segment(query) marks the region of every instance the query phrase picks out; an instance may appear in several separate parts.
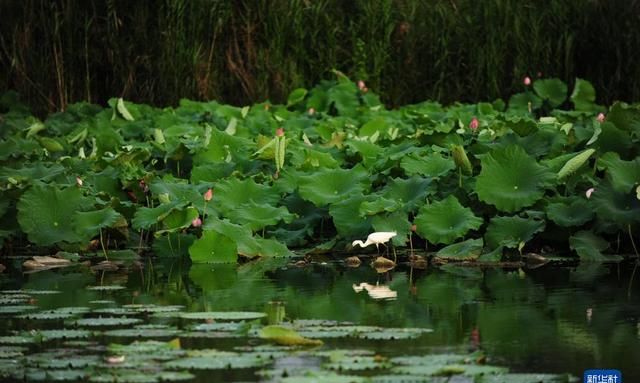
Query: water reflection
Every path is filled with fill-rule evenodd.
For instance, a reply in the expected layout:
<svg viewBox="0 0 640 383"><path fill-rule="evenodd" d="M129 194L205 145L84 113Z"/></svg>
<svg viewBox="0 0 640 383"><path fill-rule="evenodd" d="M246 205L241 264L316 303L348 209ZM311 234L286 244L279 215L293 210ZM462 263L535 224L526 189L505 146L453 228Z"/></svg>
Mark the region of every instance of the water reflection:
<svg viewBox="0 0 640 383"><path fill-rule="evenodd" d="M108 295L120 304L147 303L187 306L191 311L222 310L241 310L262 311L272 302L280 302L272 315L279 319L327 319L391 327L430 327L434 332L398 350L388 345L376 351L385 354L400 354L452 349L484 349L494 363L505 364L516 370L551 372L571 372L578 377L587 368L618 368L628 381L640 381L640 297L639 284L630 285L631 269L623 267L586 264L576 268L551 268L547 266L524 272L507 272L500 270L463 270L449 267L427 270L396 269L385 274L378 274L370 267L347 268L339 264L312 264L301 268L289 266L287 259L238 266L226 265L193 265L163 260L147 264L144 269L127 275L110 272L93 273L85 269L50 270L28 275L1 276L2 288L59 289L64 294L38 296L40 307L89 306L90 302L106 298L103 292L86 290L84 286L115 282L128 288ZM355 288L367 290L368 295L354 293ZM386 295L394 300L377 299Z"/></svg>

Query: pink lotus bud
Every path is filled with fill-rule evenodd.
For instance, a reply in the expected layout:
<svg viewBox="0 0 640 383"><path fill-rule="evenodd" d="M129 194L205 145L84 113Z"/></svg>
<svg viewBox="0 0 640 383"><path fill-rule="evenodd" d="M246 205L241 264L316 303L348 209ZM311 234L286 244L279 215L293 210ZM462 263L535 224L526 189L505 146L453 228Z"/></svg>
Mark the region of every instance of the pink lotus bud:
<svg viewBox="0 0 640 383"><path fill-rule="evenodd" d="M83 185L83 181L80 177L76 177L76 184L78 187L82 187Z"/></svg>
<svg viewBox="0 0 640 383"><path fill-rule="evenodd" d="M366 85L364 81L363 80L359 80L357 83L358 88L362 91L365 91L366 87Z"/></svg>
<svg viewBox="0 0 640 383"><path fill-rule="evenodd" d="M586 190L585 194L587 199L589 199L595 190L595 188L588 188L590 189Z"/></svg>
<svg viewBox="0 0 640 383"><path fill-rule="evenodd" d="M473 117L469 124L469 128L473 131L475 131L478 129L479 125L479 120L475 117Z"/></svg>
<svg viewBox="0 0 640 383"><path fill-rule="evenodd" d="M365 87L360 90L364 93L367 93L368 91L368 87L365 86Z"/></svg>
<svg viewBox="0 0 640 383"><path fill-rule="evenodd" d="M531 84L531 78L527 76L523 78L523 84L526 86L530 86Z"/></svg>
<svg viewBox="0 0 640 383"><path fill-rule="evenodd" d="M139 186L141 190L145 193L147 193L149 191L149 187L148 186L144 180L140 180L139 182Z"/></svg>
<svg viewBox="0 0 640 383"><path fill-rule="evenodd" d="M314 115L316 112L317 111L313 108L309 108L307 112L309 116L310 115Z"/></svg>
<svg viewBox="0 0 640 383"><path fill-rule="evenodd" d="M283 137L285 133L283 128L281 127L276 129L276 136L279 137Z"/></svg>
<svg viewBox="0 0 640 383"><path fill-rule="evenodd" d="M200 217L198 217L193 220L192 221L192 226L195 227L200 227L202 225L202 221Z"/></svg>
<svg viewBox="0 0 640 383"><path fill-rule="evenodd" d="M596 118L599 123L603 123L606 119L606 116L602 112L598 114Z"/></svg>
<svg viewBox="0 0 640 383"><path fill-rule="evenodd" d="M204 194L204 200L206 201L210 201L213 197L213 191L210 187Z"/></svg>

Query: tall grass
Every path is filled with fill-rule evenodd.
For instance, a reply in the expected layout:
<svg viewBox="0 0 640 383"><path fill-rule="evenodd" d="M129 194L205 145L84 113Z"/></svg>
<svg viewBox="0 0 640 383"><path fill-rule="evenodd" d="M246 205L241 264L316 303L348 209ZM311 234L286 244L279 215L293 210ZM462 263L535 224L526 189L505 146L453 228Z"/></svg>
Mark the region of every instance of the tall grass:
<svg viewBox="0 0 640 383"><path fill-rule="evenodd" d="M366 82L389 104L398 105L425 99L437 99L443 102L489 99L505 96L520 89L523 75L555 76L571 83L576 76L593 81L602 103L617 99L640 100L640 0L570 0L548 1L524 0L348 0L284 0L262 1L209 0L160 0L153 2L114 0L8 0L0 2L0 89L15 89L39 112L63 109L68 103L81 100L100 102L117 95L138 101L164 105L177 103L180 98L215 99L242 105L259 100L282 101L292 88L312 86L335 68Z"/></svg>

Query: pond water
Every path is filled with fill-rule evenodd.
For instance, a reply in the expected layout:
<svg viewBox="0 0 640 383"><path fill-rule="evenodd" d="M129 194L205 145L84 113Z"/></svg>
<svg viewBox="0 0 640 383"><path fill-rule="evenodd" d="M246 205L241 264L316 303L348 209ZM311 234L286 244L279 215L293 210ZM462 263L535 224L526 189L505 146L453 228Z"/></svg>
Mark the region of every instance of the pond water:
<svg viewBox="0 0 640 383"><path fill-rule="evenodd" d="M571 267L543 267L533 270L471 269L448 266L419 271L404 265L382 274L365 264L353 269L340 262L313 262L298 268L288 260L263 261L240 266L222 265L192 265L171 260L155 260L126 272L95 272L84 266L22 274L10 269L0 276L0 367L4 379L49 380L42 371L52 367L37 360L62 358L67 348L72 362L56 367L75 372L78 381L144 381L144 374L130 380L117 378L120 370L138 371L153 367L157 373L165 360L185 358L184 350L215 349L268 357L260 366L232 359L231 369L173 368L174 373L190 371L191 375L174 376L189 381L282 381L321 381L290 378L310 371L318 376L331 373L364 377L379 377L372 381L395 381L390 375L405 375L406 381L471 382L513 381L508 378L483 380L472 374L427 380L419 368L409 380L410 370L397 369L403 362L392 358L440 354L457 355L493 366L504 366L516 373L568 373L581 379L585 368L613 368L621 370L625 382L640 382L640 282L632 282L633 266L590 264ZM268 320L283 319L285 324L293 321L300 335L323 340L325 345L300 347L292 351L257 336L255 328L267 323L265 318L241 326L214 316L190 319L181 312L269 312ZM157 339L172 345L173 356L154 358L154 365L127 350L104 349L110 343L129 344L135 340ZM43 339L36 330L64 329L80 330L62 339L50 331ZM135 323L97 323L106 317L133 318ZM112 330L135 328L157 333L119 334ZM349 362L338 359L328 350L342 350ZM170 381L170 375L153 378L148 372L149 381ZM116 290L88 286L123 286ZM393 328L391 335L378 327ZM110 358L121 358L121 354L130 358L125 361ZM78 362L80 356L95 358ZM231 354L214 354L223 359ZM49 318L45 313L58 313Z"/></svg>

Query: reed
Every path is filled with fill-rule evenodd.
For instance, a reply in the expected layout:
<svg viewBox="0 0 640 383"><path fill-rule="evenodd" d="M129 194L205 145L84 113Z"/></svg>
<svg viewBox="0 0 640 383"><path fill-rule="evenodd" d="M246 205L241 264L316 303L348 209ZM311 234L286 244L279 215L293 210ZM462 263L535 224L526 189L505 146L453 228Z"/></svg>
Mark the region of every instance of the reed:
<svg viewBox="0 0 640 383"><path fill-rule="evenodd" d="M528 0L495 0L478 2L473 0L285 0L257 1L209 0L160 0L153 2L113 0L9 0L0 2L0 90L15 89L38 113L64 109L68 103L83 100L102 103L114 96L160 105L175 105L180 98L215 99L235 104L246 104L267 99L280 103L296 87L309 87L330 76L331 69L338 69L357 79L362 79L391 106L435 98L443 102L489 100L520 90L522 76L554 76L571 83L575 77L586 78L595 85L601 102L640 99L640 28L637 28L640 0L566 0L547 2Z"/></svg>

